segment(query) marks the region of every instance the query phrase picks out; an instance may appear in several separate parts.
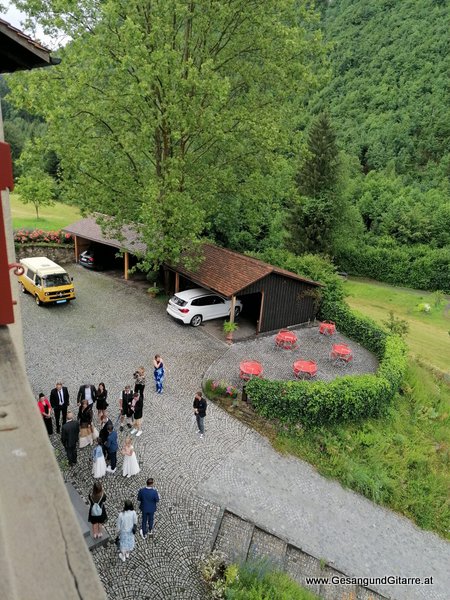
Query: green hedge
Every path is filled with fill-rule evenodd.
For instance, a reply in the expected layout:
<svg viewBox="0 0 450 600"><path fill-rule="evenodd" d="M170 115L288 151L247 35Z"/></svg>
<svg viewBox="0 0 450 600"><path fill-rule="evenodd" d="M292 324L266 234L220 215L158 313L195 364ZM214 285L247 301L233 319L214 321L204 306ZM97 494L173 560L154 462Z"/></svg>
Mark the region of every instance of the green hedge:
<svg viewBox="0 0 450 600"><path fill-rule="evenodd" d="M386 354L377 373L358 376L344 376L329 383L321 382L273 381L254 379L247 384L247 392L257 412L267 418L275 418L292 425L299 423L312 427L334 423L364 419L383 414L402 382L406 366L404 344L398 339L389 339L386 343Z"/></svg>
<svg viewBox="0 0 450 600"><path fill-rule="evenodd" d="M347 376L336 379L330 383L321 382L273 381L254 379L247 384L247 392L256 410L262 415L268 418L274 418L291 425L299 423L312 427L326 424L372 417L383 413L402 383L406 370L406 346L398 336L390 335L378 326L373 320L354 314L343 300L342 282L336 274L336 269L326 258L309 255L297 256L284 249L267 249L264 253L255 256L280 267L324 283L326 287L323 291L319 319L334 321L339 331L358 342L375 354L380 362L377 373L358 376Z"/></svg>
<svg viewBox="0 0 450 600"><path fill-rule="evenodd" d="M359 244L355 246L348 246L339 252L337 259L341 268L352 275L368 277L391 284L433 291L438 289L450 294L450 247L432 248L424 245L404 246L372 246L364 244Z"/></svg>

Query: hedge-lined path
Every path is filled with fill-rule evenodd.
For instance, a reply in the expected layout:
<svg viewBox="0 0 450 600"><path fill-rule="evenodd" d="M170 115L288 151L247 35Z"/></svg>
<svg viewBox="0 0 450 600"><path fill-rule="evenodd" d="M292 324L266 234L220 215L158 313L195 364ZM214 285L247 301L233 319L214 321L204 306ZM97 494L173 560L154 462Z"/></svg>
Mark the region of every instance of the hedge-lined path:
<svg viewBox="0 0 450 600"><path fill-rule="evenodd" d="M165 305L149 298L140 290L101 274L87 272L78 266L68 270L75 278L78 299L70 306L37 307L30 296L21 296L27 371L34 392L49 392L57 379L63 378L74 400L79 385L87 380L96 384L103 379L108 387L112 418L117 414L117 398L124 384L132 381L132 373L142 362L147 367L153 354L161 353L169 370L164 395L154 394L150 376L146 391L143 434L134 444L144 469L136 478L124 479L118 473L103 480L108 498L109 530L113 535L116 518L125 498L134 498L148 475L154 476L162 499L157 516L154 541L143 542L139 537L130 562L120 563L113 545L95 551L93 557L110 600L145 599L203 600L207 595L198 571L199 556L208 551L221 505L288 539L306 551L329 562L348 575L366 577L390 575L406 577L434 576L433 587L411 586L373 586L382 593L401 600L429 599L447 600L450 587L450 545L433 534L421 531L404 518L384 509L320 476L307 463L277 454L266 440L211 404L208 411L206 437L200 441L191 426L192 398L210 364L232 350L202 330L179 326L165 314ZM92 486L90 448L79 451L79 465L65 473L85 498Z"/></svg>

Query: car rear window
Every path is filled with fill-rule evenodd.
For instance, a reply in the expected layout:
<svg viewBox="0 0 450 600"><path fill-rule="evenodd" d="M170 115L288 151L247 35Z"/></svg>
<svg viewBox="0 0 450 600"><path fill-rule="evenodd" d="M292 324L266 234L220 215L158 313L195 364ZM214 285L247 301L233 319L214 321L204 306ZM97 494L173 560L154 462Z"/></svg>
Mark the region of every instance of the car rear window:
<svg viewBox="0 0 450 600"><path fill-rule="evenodd" d="M182 299L175 295L173 297L172 295L171 302L172 302L178 306L184 307L187 303L186 301Z"/></svg>

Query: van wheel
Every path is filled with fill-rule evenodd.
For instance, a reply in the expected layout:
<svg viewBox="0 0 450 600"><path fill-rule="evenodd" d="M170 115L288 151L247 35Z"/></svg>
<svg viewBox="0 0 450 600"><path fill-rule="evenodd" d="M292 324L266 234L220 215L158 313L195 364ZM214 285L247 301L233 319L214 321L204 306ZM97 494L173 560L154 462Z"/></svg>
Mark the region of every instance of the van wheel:
<svg viewBox="0 0 450 600"><path fill-rule="evenodd" d="M191 320L191 322L190 322L193 327L198 327L202 322L202 316L200 315L195 315Z"/></svg>
<svg viewBox="0 0 450 600"><path fill-rule="evenodd" d="M36 295L35 298L35 302L37 306L41 306L41 302L38 295Z"/></svg>
<svg viewBox="0 0 450 600"><path fill-rule="evenodd" d="M239 315L241 311L241 308L238 306L236 306L234 310L234 315L236 319Z"/></svg>
<svg viewBox="0 0 450 600"><path fill-rule="evenodd" d="M24 285L23 284L22 282L21 285L21 290L24 295L25 293L26 295L27 291Z"/></svg>

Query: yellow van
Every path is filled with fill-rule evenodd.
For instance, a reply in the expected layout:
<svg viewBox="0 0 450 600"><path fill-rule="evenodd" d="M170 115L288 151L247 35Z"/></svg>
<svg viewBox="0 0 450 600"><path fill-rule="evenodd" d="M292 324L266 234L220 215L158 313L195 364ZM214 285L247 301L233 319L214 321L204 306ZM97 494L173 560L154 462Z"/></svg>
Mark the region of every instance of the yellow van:
<svg viewBox="0 0 450 600"><path fill-rule="evenodd" d="M22 258L20 262L25 272L18 278L21 285L22 292L32 294L37 305L52 303L60 304L75 299L75 292L72 280L64 269L56 263L45 257Z"/></svg>

